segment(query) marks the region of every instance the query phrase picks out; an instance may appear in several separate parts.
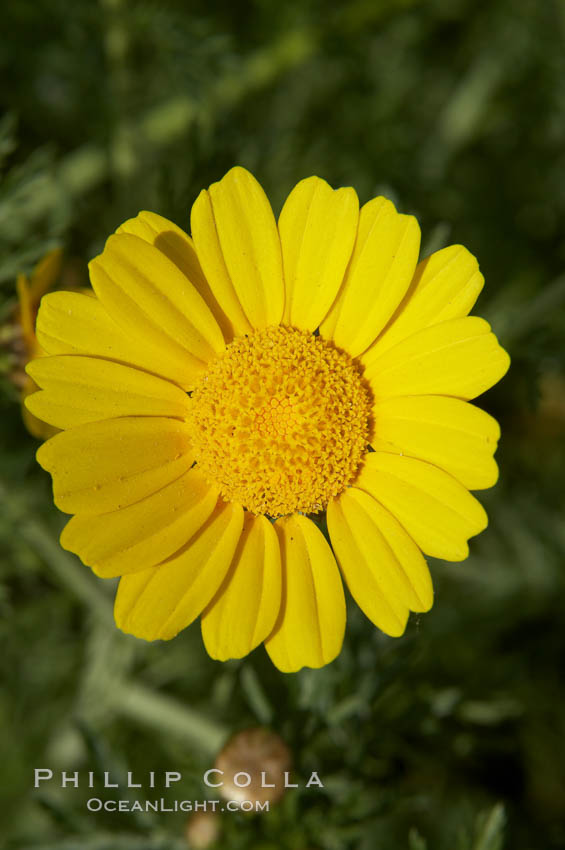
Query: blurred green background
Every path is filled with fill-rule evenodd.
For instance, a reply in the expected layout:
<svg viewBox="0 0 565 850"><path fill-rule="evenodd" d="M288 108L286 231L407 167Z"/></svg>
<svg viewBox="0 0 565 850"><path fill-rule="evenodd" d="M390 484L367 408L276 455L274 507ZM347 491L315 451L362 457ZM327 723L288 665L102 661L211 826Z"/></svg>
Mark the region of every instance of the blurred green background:
<svg viewBox="0 0 565 850"><path fill-rule="evenodd" d="M87 262L122 221L143 209L155 210L188 229L190 205L200 190L237 163L255 172L277 211L295 182L312 174L356 188L362 202L381 192L421 221L424 254L458 241L477 255L487 282L476 311L489 320L513 358L509 376L478 402L501 421L500 483L481 497L491 521L464 564L431 563L437 598L431 614L413 618L403 639L384 638L352 606L343 653L326 669L286 676L273 669L262 648L243 661L221 665L205 656L197 623L169 644L147 644L122 635L112 625L113 582L102 582L56 544L64 519L52 505L49 482L33 459L38 444L22 427L9 351L2 353L0 540L1 795L0 841L7 847L73 850L182 850L187 815L88 814L88 789L32 789L33 767L116 772L180 769L186 778L171 796L204 800L202 774L227 736L246 727L265 724L282 735L292 752L297 776L317 770L327 787L289 792L267 815L222 815L218 848L312 850L554 850L565 847L565 497L565 4L557 0L356 0L350 2L183 0L10 0L3 6L0 42L0 289L2 321L8 327L15 303L15 279L56 245L65 249L64 285L84 285Z"/></svg>

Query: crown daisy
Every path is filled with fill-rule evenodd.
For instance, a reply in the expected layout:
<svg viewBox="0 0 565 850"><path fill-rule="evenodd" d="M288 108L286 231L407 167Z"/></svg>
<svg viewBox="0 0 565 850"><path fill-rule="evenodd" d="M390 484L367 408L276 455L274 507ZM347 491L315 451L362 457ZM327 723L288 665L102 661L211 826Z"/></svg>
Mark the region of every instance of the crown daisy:
<svg viewBox="0 0 565 850"><path fill-rule="evenodd" d="M263 190L250 173L238 166L197 198L191 213L192 238L163 217L145 211L122 225L90 265L94 296L60 291L44 297L37 320L37 339L48 356L29 363L28 372L41 389L25 401L31 413L62 431L38 449L38 462L53 475L55 504L72 517L61 534L61 546L75 553L101 577L121 577L114 610L118 627L147 640L172 638L200 615L204 642L212 658L241 658L263 641L276 667L286 672L327 664L340 652L345 626L343 579L363 612L388 635L402 635L410 611L428 611L433 601L432 585L424 554L456 561L468 556L467 539L486 528L487 514L468 490L493 486L499 474L493 457L500 431L494 419L468 402L502 378L510 363L485 320L468 316L484 283L475 260L463 246L449 246L418 263L420 232L415 218L397 213L391 202L379 196L360 208L353 188L335 190L316 176L300 182L289 195L277 224ZM326 511L330 545L311 517Z"/></svg>

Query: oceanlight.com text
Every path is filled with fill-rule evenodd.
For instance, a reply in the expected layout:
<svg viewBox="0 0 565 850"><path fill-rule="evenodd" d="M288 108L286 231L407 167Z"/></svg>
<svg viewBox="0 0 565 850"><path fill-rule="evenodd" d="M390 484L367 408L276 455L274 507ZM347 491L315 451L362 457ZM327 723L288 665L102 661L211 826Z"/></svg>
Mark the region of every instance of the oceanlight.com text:
<svg viewBox="0 0 565 850"><path fill-rule="evenodd" d="M211 800L192 801L188 800L167 800L163 798L141 801L137 800L117 799L104 800L94 797L87 800L86 807L91 812L168 812L194 812L201 811L222 812L226 811L231 812L262 812L269 811L269 801L249 800L245 801L227 800L229 801Z"/></svg>

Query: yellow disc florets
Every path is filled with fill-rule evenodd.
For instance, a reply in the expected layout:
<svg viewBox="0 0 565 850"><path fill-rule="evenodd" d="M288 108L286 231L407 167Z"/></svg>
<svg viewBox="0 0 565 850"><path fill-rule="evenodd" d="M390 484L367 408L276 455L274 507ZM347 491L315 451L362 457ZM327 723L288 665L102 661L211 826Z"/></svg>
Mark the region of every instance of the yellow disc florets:
<svg viewBox="0 0 565 850"><path fill-rule="evenodd" d="M311 513L324 509L330 499L342 491L353 480L368 443L371 398L358 366L348 355L320 337L294 328L279 326L255 331L230 343L224 354L212 363L192 393L191 416L194 436L193 441L197 464L209 481L217 486L226 501L238 502L254 514L267 514L274 517L295 512Z"/></svg>

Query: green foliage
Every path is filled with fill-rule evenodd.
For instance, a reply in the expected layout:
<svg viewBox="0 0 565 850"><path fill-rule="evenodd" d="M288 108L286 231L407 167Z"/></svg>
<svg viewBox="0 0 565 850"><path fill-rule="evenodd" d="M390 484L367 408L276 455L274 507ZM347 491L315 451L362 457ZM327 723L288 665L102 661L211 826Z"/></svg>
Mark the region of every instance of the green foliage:
<svg viewBox="0 0 565 850"><path fill-rule="evenodd" d="M119 633L112 624L112 583L98 580L56 544L63 519L52 506L48 482L33 460L36 443L23 429L15 393L4 379L1 404L0 625L2 688L0 692L2 839L10 850L181 850L187 815L88 813L89 789L33 788L33 767L142 775L168 769L183 771L183 786L162 796L205 800L202 776L228 734L263 723L280 733L291 748L297 777L317 770L326 787L290 791L268 814L222 814L220 846L233 850L347 850L556 850L565 846L565 711L563 606L565 602L565 12L562 2L527 0L353 0L339 5L306 0L249 2L158 0L11 0L3 9L0 145L0 315L7 321L15 300L15 278L57 244L65 248L67 278L79 286L86 280L86 264L120 222L146 208L188 227L189 207L199 191L237 162L255 171L277 209L298 179L316 173L336 185L355 185L363 202L381 190L421 221L425 252L460 241L478 256L488 284L478 305L511 353L513 365L505 380L479 402L502 422L501 483L482 496L491 521L463 565L432 563L437 603L430 614L413 618L405 638L393 640L380 635L352 605L343 654L328 668L286 677L274 670L261 648L243 662L215 663L205 655L196 624L169 644L145 644ZM149 797L147 788L119 792Z"/></svg>

